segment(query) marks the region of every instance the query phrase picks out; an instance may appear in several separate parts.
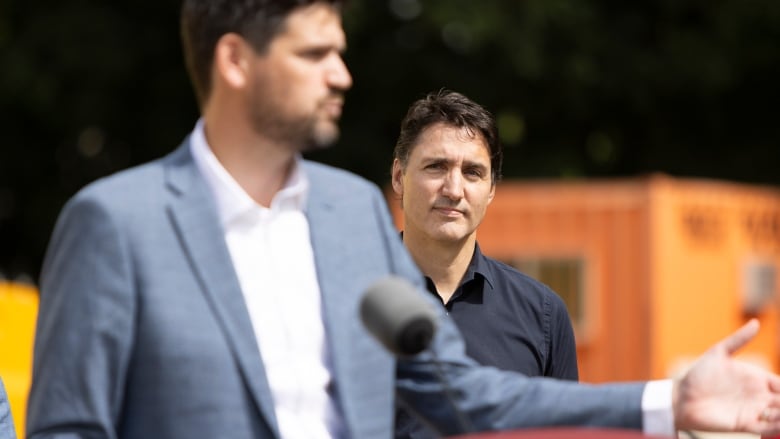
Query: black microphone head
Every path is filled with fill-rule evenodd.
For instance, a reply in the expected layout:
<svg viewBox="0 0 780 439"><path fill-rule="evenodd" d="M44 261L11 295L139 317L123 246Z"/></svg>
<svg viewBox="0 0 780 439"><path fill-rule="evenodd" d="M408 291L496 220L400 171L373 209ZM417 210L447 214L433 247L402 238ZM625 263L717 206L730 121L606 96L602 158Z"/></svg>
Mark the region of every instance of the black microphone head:
<svg viewBox="0 0 780 439"><path fill-rule="evenodd" d="M399 356L407 356L414 355L426 349L430 343L436 330L436 316L431 303L425 300L414 286L404 279L396 276L389 276L378 281L371 285L366 291L361 302L360 311L362 321L371 334L381 342L389 351Z"/></svg>

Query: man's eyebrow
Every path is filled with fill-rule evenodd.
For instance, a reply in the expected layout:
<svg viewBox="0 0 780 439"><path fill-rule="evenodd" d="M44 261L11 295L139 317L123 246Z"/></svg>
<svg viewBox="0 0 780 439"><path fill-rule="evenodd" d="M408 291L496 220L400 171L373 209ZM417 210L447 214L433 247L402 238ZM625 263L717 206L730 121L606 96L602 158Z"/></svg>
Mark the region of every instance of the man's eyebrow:
<svg viewBox="0 0 780 439"><path fill-rule="evenodd" d="M446 163L448 164L453 162L454 161L445 157L437 156L424 156L421 160L421 162L425 164L438 163Z"/></svg>
<svg viewBox="0 0 780 439"><path fill-rule="evenodd" d="M464 166L467 167L487 168L489 166L479 161L465 160L464 161Z"/></svg>

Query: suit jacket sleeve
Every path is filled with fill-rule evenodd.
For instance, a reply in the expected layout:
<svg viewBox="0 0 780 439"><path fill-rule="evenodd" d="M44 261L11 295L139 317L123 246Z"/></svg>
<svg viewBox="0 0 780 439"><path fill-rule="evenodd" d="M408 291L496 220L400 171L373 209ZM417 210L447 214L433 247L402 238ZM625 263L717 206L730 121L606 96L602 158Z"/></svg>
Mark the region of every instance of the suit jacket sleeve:
<svg viewBox="0 0 780 439"><path fill-rule="evenodd" d="M33 380L28 402L27 429L28 437L41 437L67 431L81 437L115 437L114 429L124 392L123 383L132 344L131 337L134 332L133 319L135 304L126 247L116 222L96 197L90 197L89 192L81 192L64 208L52 237L42 271L39 313L34 348Z"/></svg>
<svg viewBox="0 0 780 439"><path fill-rule="evenodd" d="M645 383L633 383L590 385L541 377L530 377L479 365L466 357L460 336L446 317L443 316L432 349L411 359L399 360L397 368L397 389L401 402L405 407L444 434L455 434L471 431L498 430L565 425L641 429L641 399Z"/></svg>
<svg viewBox="0 0 780 439"><path fill-rule="evenodd" d="M0 439L15 439L15 429L9 404L2 380L0 378Z"/></svg>

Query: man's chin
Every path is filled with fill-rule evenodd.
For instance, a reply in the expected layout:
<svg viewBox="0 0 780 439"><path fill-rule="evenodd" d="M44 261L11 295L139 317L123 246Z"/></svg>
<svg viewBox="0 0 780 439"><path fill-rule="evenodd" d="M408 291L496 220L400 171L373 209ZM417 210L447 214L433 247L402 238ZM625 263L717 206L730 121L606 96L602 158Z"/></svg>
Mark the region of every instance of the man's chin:
<svg viewBox="0 0 780 439"><path fill-rule="evenodd" d="M306 146L306 151L313 151L326 149L334 145L337 141L339 139L340 133L338 126L332 123L330 126L321 126L316 128L313 133Z"/></svg>
<svg viewBox="0 0 780 439"><path fill-rule="evenodd" d="M466 233L460 230L455 230L444 228L440 229L434 233L438 241L442 242L457 243L461 242L467 237Z"/></svg>

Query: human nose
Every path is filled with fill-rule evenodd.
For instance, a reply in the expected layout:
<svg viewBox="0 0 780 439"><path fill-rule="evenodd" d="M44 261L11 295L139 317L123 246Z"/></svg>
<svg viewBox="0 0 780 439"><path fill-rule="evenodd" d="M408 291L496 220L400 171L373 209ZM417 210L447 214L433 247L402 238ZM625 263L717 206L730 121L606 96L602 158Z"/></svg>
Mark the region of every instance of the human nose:
<svg viewBox="0 0 780 439"><path fill-rule="evenodd" d="M453 171L447 173L443 183L442 190L443 195L451 199L456 200L462 198L463 194L463 181L462 177L459 172Z"/></svg>
<svg viewBox="0 0 780 439"><path fill-rule="evenodd" d="M327 72L327 80L330 86L342 90L348 90L352 85L352 77L343 59L340 55L335 55L334 60Z"/></svg>

